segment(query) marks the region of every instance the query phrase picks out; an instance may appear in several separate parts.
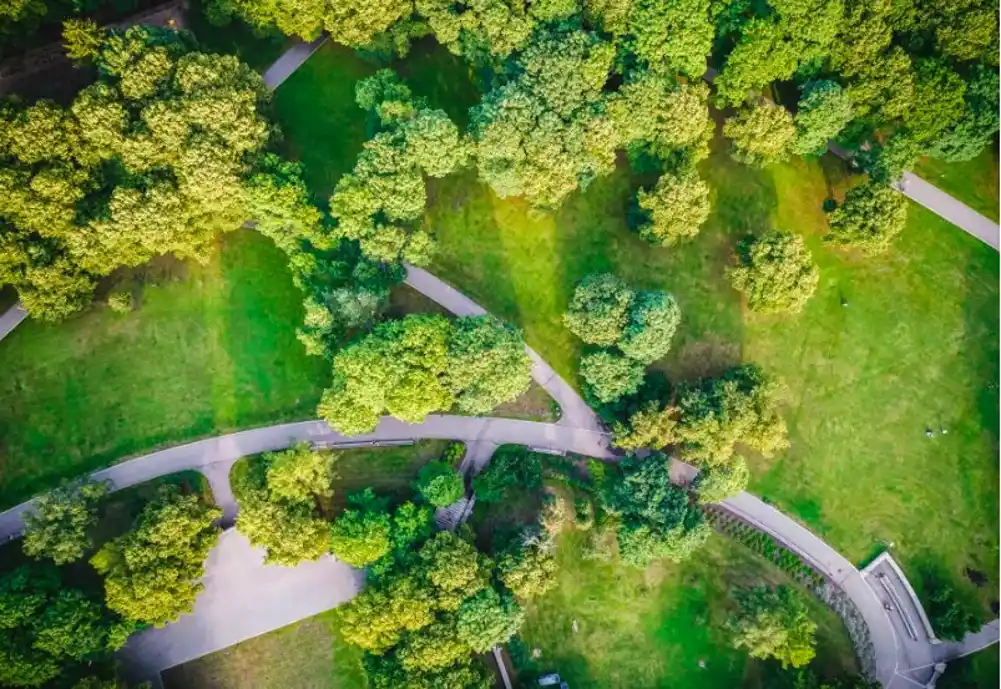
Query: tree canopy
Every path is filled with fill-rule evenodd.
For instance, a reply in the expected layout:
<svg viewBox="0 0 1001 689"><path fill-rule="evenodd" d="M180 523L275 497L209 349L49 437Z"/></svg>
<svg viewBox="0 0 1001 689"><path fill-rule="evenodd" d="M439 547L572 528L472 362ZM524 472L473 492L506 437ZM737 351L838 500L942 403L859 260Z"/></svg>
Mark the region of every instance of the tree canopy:
<svg viewBox="0 0 1001 689"><path fill-rule="evenodd" d="M25 528L22 546L24 553L36 558L49 558L58 566L81 559L94 545L89 531L97 521L97 505L108 492L108 484L101 482L86 482L59 488L35 499L35 511L25 515Z"/></svg>
<svg viewBox="0 0 1001 689"><path fill-rule="evenodd" d="M341 350L334 356L332 385L325 391L318 410L321 416L342 433L357 434L373 430L384 412L410 423L420 423L427 414L450 409L454 405L468 413L483 413L497 404L515 399L527 389L530 381L531 362L524 350L520 333L490 316L459 319L454 323L438 315L409 315L404 318L380 324L369 334Z"/></svg>
<svg viewBox="0 0 1001 689"><path fill-rule="evenodd" d="M728 621L734 647L746 649L751 657L763 659L773 658L779 661L783 667L803 667L813 659L817 625L809 618L805 604L794 590L784 585L772 588L764 586L740 590L735 594L739 609L733 613Z"/></svg>
<svg viewBox="0 0 1001 689"><path fill-rule="evenodd" d="M433 460L420 469L416 484L417 490L428 503L436 507L445 507L452 504L465 495L465 486L463 476L448 463Z"/></svg>
<svg viewBox="0 0 1001 689"><path fill-rule="evenodd" d="M849 190L843 202L829 214L828 221L830 231L826 239L833 245L857 249L867 254L874 255L886 252L893 239L903 230L908 212L906 198L887 185L872 180L858 185Z"/></svg>
<svg viewBox="0 0 1001 689"><path fill-rule="evenodd" d="M98 82L80 91L67 108L45 100L27 106L7 104L0 109L0 280L17 287L22 303L33 317L56 320L87 304L98 279L120 266L136 266L167 252L183 258L204 258L219 234L239 228L248 217L251 179L268 174L260 165L274 132L262 114L269 98L260 76L233 57L198 53L190 35L151 27L135 27L106 34L95 59Z"/></svg>
<svg viewBox="0 0 1001 689"><path fill-rule="evenodd" d="M819 279L819 271L801 236L775 231L770 231L758 237L748 239L740 243L737 250L737 264L727 269L727 274L733 287L743 293L751 310L766 313L787 312L798 313L816 290Z"/></svg>
<svg viewBox="0 0 1001 689"><path fill-rule="evenodd" d="M762 167L785 160L796 140L797 132L793 117L784 107L762 100L752 106L741 110L737 116L726 121L723 130L724 135L732 141L732 157L739 162L758 167Z"/></svg>
<svg viewBox="0 0 1001 689"><path fill-rule="evenodd" d="M198 495L182 493L177 486L169 485L161 488L155 499L146 505L129 532L105 544L89 561L104 578L107 606L127 619L137 622L161 626L192 610L196 596L203 589L200 580L204 572L204 560L216 542L219 533L215 523L222 515L222 511L203 502Z"/></svg>

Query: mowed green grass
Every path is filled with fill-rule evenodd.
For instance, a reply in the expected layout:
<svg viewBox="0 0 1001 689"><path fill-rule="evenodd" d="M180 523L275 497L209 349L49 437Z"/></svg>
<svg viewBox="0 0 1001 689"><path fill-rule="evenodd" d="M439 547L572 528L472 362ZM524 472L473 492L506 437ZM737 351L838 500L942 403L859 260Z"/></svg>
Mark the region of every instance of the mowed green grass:
<svg viewBox="0 0 1001 689"><path fill-rule="evenodd" d="M335 611L328 611L168 670L163 677L166 689L335 689L365 689L367 683L358 649L345 643L339 635Z"/></svg>
<svg viewBox="0 0 1001 689"><path fill-rule="evenodd" d="M954 196L980 213L997 222L999 218L999 179L998 146L995 138L994 143L986 148L977 158L967 162L947 163L927 158L921 159L915 167L914 172L927 181Z"/></svg>
<svg viewBox="0 0 1001 689"><path fill-rule="evenodd" d="M530 653L537 647L542 655L523 670L525 680L546 672L557 672L571 687L612 689L634 687L721 689L768 687L766 665L731 647L724 625L733 606L732 593L736 587L792 582L779 570L734 542L714 535L706 547L684 563L657 562L645 571L626 566L585 559L582 554L586 533L572 532L561 537L556 555L560 565L557 587L529 606L527 618L520 635ZM813 620L818 624L816 670L820 675L834 678L857 673L851 642L839 617L803 590ZM576 619L579 631L572 631Z"/></svg>
<svg viewBox="0 0 1001 689"><path fill-rule="evenodd" d="M319 396L330 375L323 359L306 356L294 333L302 315L301 294L292 284L282 253L257 233L241 230L222 239L219 252L203 266L173 264L162 285L144 287L139 310L121 316L100 305L63 323L48 325L28 320L0 343L0 507L8 507L65 479L156 447L252 426L313 417Z"/></svg>
<svg viewBox="0 0 1001 689"><path fill-rule="evenodd" d="M853 560L860 563L890 542L920 591L925 574L946 577L988 605L998 582L998 461L998 253L913 204L906 230L885 256L870 258L827 248L822 200L843 192L846 177L840 161L798 159L760 171L733 162L718 138L712 155L700 168L713 189L713 213L695 241L672 249L649 246L628 230L624 217L638 183L625 166L570 198L556 214L534 214L522 199L500 199L468 172L430 183L427 228L438 236L439 250L431 269L494 313L523 327L528 341L565 377L576 382L576 362L583 348L563 326L561 318L576 282L588 273L611 270L638 288L668 289L677 297L684 317L671 354L657 365L678 381L712 374L741 361L756 362L785 381L792 449L774 458L750 457L754 473L752 490L801 520ZM335 47L315 57L277 92L277 104L290 149L302 157L315 190L322 196L351 164L364 139L365 120L352 101L353 78L368 73L353 55L343 64ZM802 314L792 317L760 317L746 312L724 274L739 238L774 227L803 234L821 269L821 287ZM420 53L415 60L452 70L445 89L440 74L410 66L408 82L435 106L476 100L466 69L441 51ZM986 573L991 584L976 593L964 573L966 567ZM926 427L937 431L934 439L925 438Z"/></svg>

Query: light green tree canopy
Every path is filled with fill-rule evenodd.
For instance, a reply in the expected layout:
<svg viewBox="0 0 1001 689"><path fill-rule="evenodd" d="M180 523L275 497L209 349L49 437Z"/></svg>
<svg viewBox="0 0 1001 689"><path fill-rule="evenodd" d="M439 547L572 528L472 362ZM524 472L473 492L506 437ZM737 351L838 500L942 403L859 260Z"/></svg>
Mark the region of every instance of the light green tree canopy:
<svg viewBox="0 0 1001 689"><path fill-rule="evenodd" d="M532 543L520 543L502 554L498 561L499 576L504 585L522 601L527 601L544 594L555 586L558 565L553 552L555 544L550 541L541 542L536 538Z"/></svg>
<svg viewBox="0 0 1001 689"><path fill-rule="evenodd" d="M697 493L698 503L703 504L715 504L740 493L746 489L749 479L749 472L745 460L739 456L734 456L731 460L724 464L706 468L701 471L696 479L694 486Z"/></svg>
<svg viewBox="0 0 1001 689"><path fill-rule="evenodd" d="M741 242L737 250L737 264L727 269L727 275L735 289L743 293L751 310L766 313L798 313L815 292L819 281L819 270L801 236L777 231L770 231L758 237L749 238Z"/></svg>
<svg viewBox="0 0 1001 689"><path fill-rule="evenodd" d="M644 367L642 363L611 350L601 350L581 356L579 368L586 398L594 404L603 405L612 403L624 396L632 394L638 390L643 381Z"/></svg>
<svg viewBox="0 0 1001 689"><path fill-rule="evenodd" d="M745 445L768 456L788 446L787 428L778 410L783 387L752 363L727 369L720 377L706 379L681 389L678 396L679 420L675 430L683 458L704 468L727 463L733 455L737 444Z"/></svg>
<svg viewBox="0 0 1001 689"><path fill-rule="evenodd" d="M352 566L361 567L371 564L389 553L392 546L391 537L391 518L382 501L376 499L370 488L362 493L351 496L348 500L354 505L336 519L330 530L330 551L339 559Z"/></svg>
<svg viewBox="0 0 1001 689"><path fill-rule="evenodd" d="M803 667L815 657L815 634L817 626L809 617L805 604L794 590L786 586L771 587L759 586L754 588L741 590L736 593L738 610L731 615L728 625L734 647L746 649L751 657L763 659L774 658L785 667Z"/></svg>
<svg viewBox="0 0 1001 689"><path fill-rule="evenodd" d="M554 31L539 32L517 58L516 77L493 88L471 112L471 126L480 177L501 197L524 196L536 207L550 209L558 208L570 193L613 169L618 142L614 125L605 110L603 88L611 69L614 47L593 34L580 31Z"/></svg>
<svg viewBox="0 0 1001 689"><path fill-rule="evenodd" d="M204 572L203 562L219 536L215 523L223 514L218 508L206 505L196 494L182 494L177 486L169 485L161 488L154 500L146 505L129 532L107 543L89 561L105 578L105 593L108 607L129 620L161 626L190 611L202 586L199 581Z"/></svg>
<svg viewBox="0 0 1001 689"><path fill-rule="evenodd" d="M578 283L564 318L564 323L569 330L587 343L606 347L615 345L622 337L627 322L629 307L632 301L633 293L626 284L612 274L589 274Z"/></svg>
<svg viewBox="0 0 1001 689"><path fill-rule="evenodd" d="M86 482L56 489L36 499L34 511L25 515L25 528L22 546L25 553L35 558L49 558L58 566L81 559L94 544L88 530L97 522L97 505L107 493L108 485L102 482Z"/></svg>
<svg viewBox="0 0 1001 689"><path fill-rule="evenodd" d="M524 612L509 594L501 596L494 587L489 587L463 602L456 615L456 630L458 639L474 651L480 653L487 652L496 645L506 643L517 631L524 621Z"/></svg>
<svg viewBox="0 0 1001 689"><path fill-rule="evenodd" d="M762 167L785 160L796 140L797 132L792 115L784 107L762 100L749 108L744 109L735 117L729 119L724 123L723 132L733 145L732 157L739 162L758 167Z"/></svg>
<svg viewBox="0 0 1001 689"><path fill-rule="evenodd" d="M308 442L302 442L285 451L264 454L266 466L266 484L272 500L312 505L316 498L329 497L333 494L332 481L336 478L335 465L337 454L314 450Z"/></svg>
<svg viewBox="0 0 1001 689"><path fill-rule="evenodd" d="M387 413L411 423L421 422L427 414L448 409L459 400L466 409L480 413L499 403L514 399L528 388L530 363L525 355L519 333L488 317L461 319L454 325L443 317L435 315L409 315L403 319L382 323L368 335L338 352L334 358L332 383L321 400L319 412L332 426L347 434L358 434L373 430L382 414Z"/></svg>
<svg viewBox="0 0 1001 689"><path fill-rule="evenodd" d="M702 180L694 169L688 169L679 174L664 173L651 191L640 189L637 194L637 205L643 217L637 228L640 236L651 243L663 246L672 246L697 235L710 213L709 186Z"/></svg>
<svg viewBox="0 0 1001 689"><path fill-rule="evenodd" d="M826 238L832 244L843 247L857 249L867 254L876 255L886 251L894 238L902 231L906 222L907 212L906 198L886 184L870 181L856 186L849 190L841 204L828 215L829 233Z"/></svg>

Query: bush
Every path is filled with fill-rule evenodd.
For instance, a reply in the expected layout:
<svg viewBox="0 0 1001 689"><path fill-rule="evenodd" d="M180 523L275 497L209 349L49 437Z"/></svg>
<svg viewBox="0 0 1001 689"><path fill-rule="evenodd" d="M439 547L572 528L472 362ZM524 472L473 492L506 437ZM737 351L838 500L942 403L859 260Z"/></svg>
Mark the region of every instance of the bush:
<svg viewBox="0 0 1001 689"><path fill-rule="evenodd" d="M696 170L685 170L681 174L665 173L660 177L652 191L640 190L637 195L637 205L643 216L638 228L639 235L648 242L662 246L674 246L683 240L695 237L710 214L709 185L698 177Z"/></svg>
<svg viewBox="0 0 1001 689"><path fill-rule="evenodd" d="M532 492L540 489L542 485L542 463L539 455L521 446L503 446L496 451L488 466L473 479L472 485L478 501L487 502L499 502L505 499L508 489L514 485L520 485L526 492Z"/></svg>
<svg viewBox="0 0 1001 689"><path fill-rule="evenodd" d="M733 458L726 464L706 468L701 471L695 481L694 487L697 492L697 499L700 504L720 503L726 499L740 493L746 489L749 479L749 472L745 460L738 456Z"/></svg>
<svg viewBox="0 0 1001 689"><path fill-rule="evenodd" d="M819 271L801 237L781 232L773 231L756 238L747 239L738 246L738 264L728 269L727 273L733 287L743 293L751 310L766 313L788 312L798 313L816 290L819 280Z"/></svg>
<svg viewBox="0 0 1001 689"><path fill-rule="evenodd" d="M415 486L418 491L429 504L436 507L445 507L454 503L465 494L465 486L463 476L449 464L441 461L432 461L421 468Z"/></svg>
<svg viewBox="0 0 1001 689"><path fill-rule="evenodd" d="M123 314L131 312L134 308L133 298L130 292L126 291L116 291L109 294L107 298L107 304L112 311L119 314Z"/></svg>
<svg viewBox="0 0 1001 689"><path fill-rule="evenodd" d="M950 641L961 641L967 633L978 631L984 622L975 607L958 598L952 587L944 586L936 589L929 599L928 615L936 634L940 639Z"/></svg>
<svg viewBox="0 0 1001 689"><path fill-rule="evenodd" d="M80 484L56 489L36 499L36 510L25 515L25 530L22 548L25 554L37 558L48 558L58 565L66 564L80 559L94 545L89 531L97 521L97 505L108 492L108 484L101 482L87 482Z"/></svg>

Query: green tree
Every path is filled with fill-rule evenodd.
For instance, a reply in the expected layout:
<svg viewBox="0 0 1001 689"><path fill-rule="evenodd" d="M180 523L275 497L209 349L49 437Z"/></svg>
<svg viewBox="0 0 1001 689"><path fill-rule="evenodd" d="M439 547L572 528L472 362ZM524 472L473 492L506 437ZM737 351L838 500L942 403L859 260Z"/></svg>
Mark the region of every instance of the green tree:
<svg viewBox="0 0 1001 689"><path fill-rule="evenodd" d="M517 485L530 492L538 490L542 487L542 463L539 455L520 446L506 445L497 449L491 459L490 463L471 482L478 501L487 502L502 502L506 497L508 488Z"/></svg>
<svg viewBox="0 0 1001 689"><path fill-rule="evenodd" d="M375 562L391 551L391 519L382 501L377 500L370 488L362 493L350 496L348 501L354 506L344 512L334 523L330 530L330 550L337 558L350 565L357 567L362 567Z"/></svg>
<svg viewBox="0 0 1001 689"><path fill-rule="evenodd" d="M64 47L67 57L75 63L82 63L93 59L98 55L104 37L102 29L93 20L84 18L80 19L71 18L63 21L62 38Z"/></svg>
<svg viewBox="0 0 1001 689"><path fill-rule="evenodd" d="M555 586L558 567L553 551L555 544L548 540L540 543L537 539L530 543L522 543L502 554L498 561L499 579L520 600L527 601L545 594Z"/></svg>
<svg viewBox="0 0 1001 689"><path fill-rule="evenodd" d="M435 603L432 590L412 575L404 575L380 581L367 587L346 605L338 610L338 617L341 623L341 633L347 642L372 653L381 654L397 644L405 632L412 632L430 625L434 621Z"/></svg>
<svg viewBox="0 0 1001 689"><path fill-rule="evenodd" d="M743 293L751 310L766 313L790 312L799 313L816 290L819 280L819 271L801 236L777 231L770 231L760 236L747 239L741 242L737 250L737 265L727 268L727 275L735 289Z"/></svg>
<svg viewBox="0 0 1001 689"><path fill-rule="evenodd" d="M906 198L885 184L871 181L856 186L849 190L843 203L828 215L829 233L825 239L832 244L843 247L857 249L869 255L877 255L886 251L896 236L903 230L907 216Z"/></svg>
<svg viewBox="0 0 1001 689"><path fill-rule="evenodd" d="M617 343L619 348L627 357L645 364L650 364L666 355L670 349L671 341L680 322L680 310L673 296L664 292L648 291L635 292L628 313L628 319L621 338Z"/></svg>
<svg viewBox="0 0 1001 689"><path fill-rule="evenodd" d="M580 360L579 371L583 382L584 392L589 401L599 405L612 403L624 396L635 393L643 382L644 366L638 361L609 350L603 350L584 355Z"/></svg>
<svg viewBox="0 0 1001 689"><path fill-rule="evenodd" d="M868 172L871 181L883 184L893 184L902 178L903 174L913 166L921 155L921 145L907 130L897 130L882 143L875 144L868 150L860 151L856 158L862 168Z"/></svg>
<svg viewBox="0 0 1001 689"><path fill-rule="evenodd" d="M112 614L98 601L93 600L83 592L60 581L59 570L50 565L22 565L0 576L0 684L16 686L38 686L50 682L71 665L105 660L124 643L134 627Z"/></svg>
<svg viewBox="0 0 1001 689"><path fill-rule="evenodd" d="M161 488L153 501L146 505L129 532L107 543L89 561L104 578L107 606L129 620L161 626L190 611L203 585L199 582L204 572L203 562L218 538L218 529L214 523L223 516L220 509L206 505L197 495L182 494L177 486L169 485Z"/></svg>
<svg viewBox="0 0 1001 689"><path fill-rule="evenodd" d="M958 120L929 144L927 148L928 155L950 162L971 160L980 154L999 130L999 94L1000 88L998 70L977 65L973 70L964 94L965 107Z"/></svg>
<svg viewBox="0 0 1001 689"><path fill-rule="evenodd" d="M835 138L853 117L853 106L850 94L835 82L827 80L809 81L801 87L802 94L794 120L797 132L795 141L791 147L792 152L801 155L817 154L826 152L828 141Z"/></svg>
<svg viewBox="0 0 1001 689"><path fill-rule="evenodd" d="M443 531L437 533L420 548L418 570L434 591L436 605L440 610L450 612L458 611L463 602L489 586L492 567L493 563L485 556L479 553L473 545L461 539L451 532Z"/></svg>
<svg viewBox="0 0 1001 689"><path fill-rule="evenodd" d="M515 77L494 87L471 112L471 128L480 178L500 197L523 196L538 208L555 209L576 189L586 187L590 180L613 171L617 141L614 124L602 105L606 99L603 90L614 56L614 47L593 34L580 31L552 31L539 32L518 56Z"/></svg>
<svg viewBox="0 0 1001 689"><path fill-rule="evenodd" d="M509 594L502 596L493 587L488 587L474 596L464 601L457 612L456 625L457 639L477 653L486 653L496 645L506 643L518 630L524 621L524 612Z"/></svg>
<svg viewBox="0 0 1001 689"><path fill-rule="evenodd" d="M66 564L80 559L93 547L93 540L88 532L97 521L97 507L108 491L107 483L100 482L85 482L80 484L55 489L35 500L35 511L25 514L25 528L22 548L25 553L36 558L48 558L58 565Z"/></svg>
<svg viewBox="0 0 1001 689"><path fill-rule="evenodd" d="M699 504L713 504L721 502L744 491L748 485L749 473L745 460L739 456L735 456L727 463L705 468L699 474L694 484Z"/></svg>
<svg viewBox="0 0 1001 689"><path fill-rule="evenodd" d="M665 173L658 180L653 190L647 191L640 189L637 194L637 203L643 218L638 225L638 231L641 237L651 243L663 246L674 246L682 241L696 236L710 214L710 188L699 176L696 170L688 169L679 174Z"/></svg>
<svg viewBox="0 0 1001 689"><path fill-rule="evenodd" d="M626 421L618 421L613 426L613 442L615 446L626 450L651 449L660 449L675 442L675 428L677 424L677 409L669 405L665 405L655 400L649 400L629 414Z"/></svg>
<svg viewBox="0 0 1001 689"><path fill-rule="evenodd" d="M330 535L329 523L315 514L312 506L306 503L277 502L266 491L250 490L240 498L240 510L236 522L237 531L247 537L251 544L266 549L265 563L292 567L306 561L315 561L328 552Z"/></svg>
<svg viewBox="0 0 1001 689"><path fill-rule="evenodd" d="M678 2L669 2L665 0L634 0L629 22L629 28L632 38L629 45L641 61L657 70L680 72L694 79L700 79L706 70L706 61L712 46L714 29L709 20L709 0L685 0Z"/></svg>
<svg viewBox="0 0 1001 689"><path fill-rule="evenodd" d="M465 486L463 476L450 465L443 462L432 461L421 468L415 487L428 503L436 507L445 507L452 504L464 496Z"/></svg>
<svg viewBox="0 0 1001 689"><path fill-rule="evenodd" d="M788 435L785 423L778 411L783 389L779 382L765 375L761 369L751 363L727 369L721 377L702 380L681 390L678 397L679 420L675 430L683 458L704 468L725 464L732 458L737 444L745 445L767 456L788 446Z"/></svg>
<svg viewBox="0 0 1001 689"><path fill-rule="evenodd" d="M473 0L460 5L446 0L416 0L417 12L426 19L437 40L455 54L461 54L472 60L480 60L486 57L506 57L523 46L527 42L536 23L535 17L528 13L523 2L511 2L504 0Z"/></svg>
<svg viewBox="0 0 1001 689"><path fill-rule="evenodd" d="M612 274L605 273L588 275L578 283L563 320L566 327L586 343L602 346L613 346L621 339L627 322L629 307L633 298L633 292L624 283Z"/></svg>
<svg viewBox="0 0 1001 689"><path fill-rule="evenodd" d="M746 649L751 657L762 659L775 658L785 667L803 667L815 657L815 634L817 626L809 617L805 604L794 590L786 586L771 587L759 586L755 588L740 590L735 595L739 609L733 613L727 623L734 647Z"/></svg>
<svg viewBox="0 0 1001 689"><path fill-rule="evenodd" d="M964 97L967 83L943 60L932 58L922 58L914 61L914 102L912 108L902 115L902 119L910 134L921 143L930 142L956 124L962 117L965 107Z"/></svg>
<svg viewBox="0 0 1001 689"><path fill-rule="evenodd" d="M266 482L271 500L312 505L317 498L328 498L333 495L332 483L336 476L335 468L336 454L314 450L308 442L302 442L285 451L264 454L264 461L266 465Z"/></svg>
<svg viewBox="0 0 1001 689"><path fill-rule="evenodd" d="M461 319L456 322L448 347L448 371L449 385L459 410L467 414L478 415L485 414L500 404L513 401L527 391L531 381L532 362L527 353L521 331L488 315L479 317Z"/></svg>
<svg viewBox="0 0 1001 689"><path fill-rule="evenodd" d="M762 100L750 108L744 109L735 117L727 120L723 128L723 133L731 142L733 147L732 155L735 160L744 164L760 167L785 160L796 139L797 131L791 114L784 107Z"/></svg>

